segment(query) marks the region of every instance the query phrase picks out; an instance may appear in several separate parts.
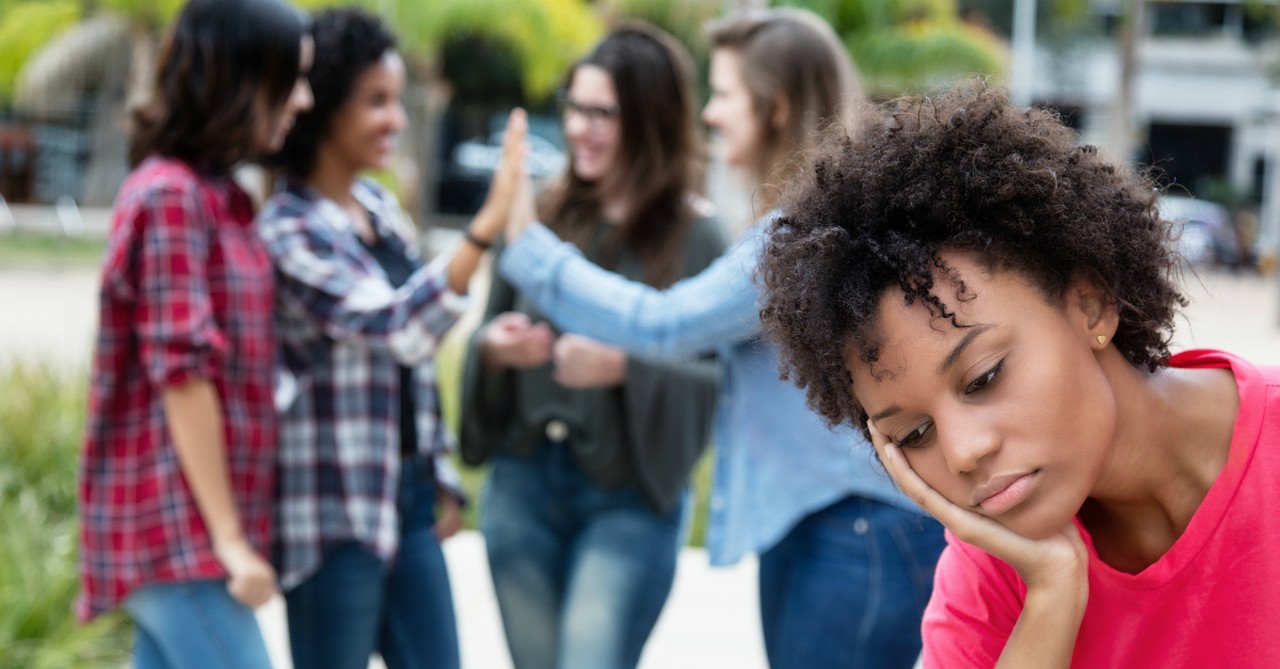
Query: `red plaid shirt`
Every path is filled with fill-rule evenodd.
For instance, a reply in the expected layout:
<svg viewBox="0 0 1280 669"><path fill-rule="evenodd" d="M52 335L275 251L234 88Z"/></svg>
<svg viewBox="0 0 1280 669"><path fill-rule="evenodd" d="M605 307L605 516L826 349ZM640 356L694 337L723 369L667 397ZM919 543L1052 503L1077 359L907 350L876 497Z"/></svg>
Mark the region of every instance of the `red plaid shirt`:
<svg viewBox="0 0 1280 669"><path fill-rule="evenodd" d="M136 587L144 583L224 578L226 574L214 556L207 530L180 468L162 407L162 388L193 379L208 379L215 385L222 406L228 470L242 528L251 544L265 555L269 547L277 436L273 401L273 283L271 262L254 229L253 204L229 177L207 177L177 159L150 158L130 174L118 196L102 275L99 331L93 363L87 427L80 476L82 597L76 610L85 619L117 606Z"/></svg>

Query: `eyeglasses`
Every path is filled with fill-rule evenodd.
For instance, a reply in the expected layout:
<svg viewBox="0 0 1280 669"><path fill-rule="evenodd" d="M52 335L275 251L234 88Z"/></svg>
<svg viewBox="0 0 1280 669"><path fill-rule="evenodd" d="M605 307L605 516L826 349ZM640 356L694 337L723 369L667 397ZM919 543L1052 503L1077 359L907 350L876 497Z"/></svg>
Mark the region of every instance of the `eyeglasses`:
<svg viewBox="0 0 1280 669"><path fill-rule="evenodd" d="M581 115L586 121L590 128L600 128L620 115L620 109L617 105L613 105L605 107L584 105L575 102L563 96L559 101L563 119L567 122L572 115Z"/></svg>

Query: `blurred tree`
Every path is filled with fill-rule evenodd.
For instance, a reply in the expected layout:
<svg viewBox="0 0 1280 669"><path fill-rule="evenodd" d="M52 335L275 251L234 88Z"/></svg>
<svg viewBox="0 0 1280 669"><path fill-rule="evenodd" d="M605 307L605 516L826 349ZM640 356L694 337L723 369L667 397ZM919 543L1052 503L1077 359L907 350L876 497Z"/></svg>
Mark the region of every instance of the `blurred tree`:
<svg viewBox="0 0 1280 669"><path fill-rule="evenodd" d="M961 21L956 0L785 0L782 4L807 8L829 20L844 41L855 61L870 94L881 97L928 88L949 80L974 74L1001 75L1006 67L1008 57L1006 44L984 24Z"/></svg>
<svg viewBox="0 0 1280 669"><path fill-rule="evenodd" d="M0 6L0 44L5 45L0 51L0 100L10 100L13 96L18 74L25 62L48 41L77 22L81 15L81 8L77 0L56 0L47 2L27 0L3 2Z"/></svg>
<svg viewBox="0 0 1280 669"><path fill-rule="evenodd" d="M606 23L613 24L625 18L636 18L645 20L672 34L688 48L699 65L699 71L705 70L709 47L703 31L707 22L723 12L732 11L738 7L726 7L723 0L598 0L597 6Z"/></svg>
<svg viewBox="0 0 1280 669"><path fill-rule="evenodd" d="M123 111L128 98L145 92L154 66L155 47L159 35L186 0L0 0L0 41L7 47L0 51L0 99L5 98L7 80L20 110L38 117L90 91L94 92L91 161L100 153L122 166ZM439 119L451 96L451 85L440 76L440 48L446 39L475 34L509 47L516 57L523 91L535 100L549 97L564 69L596 39L603 29L593 6L579 0L355 0L357 4L383 16L399 32L412 83L405 100L411 116L411 133L404 145L406 161L400 192L420 211L429 211L432 204L419 196L430 193L420 185L429 181L434 164L421 158L432 155ZM112 195L121 175L117 170L96 171L105 178L88 177L86 201L101 202ZM339 0L299 0L294 4L307 9L352 3ZM89 186L102 181L103 188Z"/></svg>

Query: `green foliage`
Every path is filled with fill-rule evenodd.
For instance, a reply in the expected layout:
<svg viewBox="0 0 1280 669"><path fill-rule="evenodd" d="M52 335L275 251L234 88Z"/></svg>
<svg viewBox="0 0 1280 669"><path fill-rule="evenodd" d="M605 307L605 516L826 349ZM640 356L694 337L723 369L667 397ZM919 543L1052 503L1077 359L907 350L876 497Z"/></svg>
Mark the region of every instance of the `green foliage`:
<svg viewBox="0 0 1280 669"><path fill-rule="evenodd" d="M340 0L298 0L297 5L310 9L347 4L357 4L383 16L397 31L406 54L432 63L445 40L471 34L482 35L512 48L520 64L522 79L526 93L535 98L544 98L552 92L565 71L603 32L602 23L593 8L580 0L358 0L353 3Z"/></svg>
<svg viewBox="0 0 1280 669"><path fill-rule="evenodd" d="M703 32L706 23L720 14L722 3L718 0L609 0L601 5L601 11L607 23L615 23L624 18L633 18L645 20L672 34L688 48L696 60L705 65L709 50L709 44Z"/></svg>
<svg viewBox="0 0 1280 669"><path fill-rule="evenodd" d="M99 11L114 13L123 16L153 32L158 33L167 26L185 4L187 0L96 0Z"/></svg>
<svg viewBox="0 0 1280 669"><path fill-rule="evenodd" d="M76 518L76 473L85 413L86 385L84 375L60 373L47 366L9 362L0 365L0 425L0 566L0 663L0 667L55 669L77 667L122 667L127 653L127 624L120 615L104 616L88 626L79 625L72 614L72 603L80 587L77 568L78 524Z"/></svg>
<svg viewBox="0 0 1280 669"><path fill-rule="evenodd" d="M960 21L957 0L785 0L782 4L806 8L828 19L847 46L867 87L872 94L884 96L931 87L944 81L974 75L1000 75L1006 67L1007 55L1004 41L985 28Z"/></svg>
<svg viewBox="0 0 1280 669"><path fill-rule="evenodd" d="M4 45L0 50L0 99L12 98L19 72L30 57L51 39L77 22L80 17L80 2L76 0L54 0L49 1L25 0L5 3L0 9L0 44Z"/></svg>
<svg viewBox="0 0 1280 669"><path fill-rule="evenodd" d="M888 28L849 35L846 43L870 90L877 91L927 88L945 79L973 74L988 75L1001 73L1004 66L1004 44L988 32L959 22L916 20Z"/></svg>
<svg viewBox="0 0 1280 669"><path fill-rule="evenodd" d="M20 266L59 267L69 266L92 267L100 263L105 251L105 239L95 236L73 237L22 230L0 234L0 266L9 267Z"/></svg>

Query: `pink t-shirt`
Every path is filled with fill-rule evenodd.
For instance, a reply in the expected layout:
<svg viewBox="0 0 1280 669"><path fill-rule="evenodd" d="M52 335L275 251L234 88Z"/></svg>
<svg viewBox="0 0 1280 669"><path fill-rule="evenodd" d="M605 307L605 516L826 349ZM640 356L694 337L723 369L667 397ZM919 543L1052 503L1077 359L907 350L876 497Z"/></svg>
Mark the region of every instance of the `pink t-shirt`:
<svg viewBox="0 0 1280 669"><path fill-rule="evenodd" d="M1099 561L1088 533L1080 529L1089 553L1089 599L1071 662L1072 668L1227 667L1234 669L1280 668L1280 368L1258 368L1237 357L1217 351L1197 350L1174 355L1170 366L1185 368L1231 368L1236 378L1241 401L1227 462L1183 534L1160 559L1136 575L1120 572ZM1021 612L1027 589L1010 566L947 533L948 545L938 563L933 594L923 620L925 669L994 666Z"/></svg>

